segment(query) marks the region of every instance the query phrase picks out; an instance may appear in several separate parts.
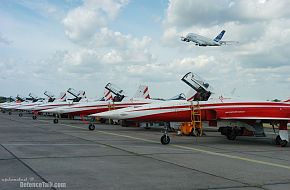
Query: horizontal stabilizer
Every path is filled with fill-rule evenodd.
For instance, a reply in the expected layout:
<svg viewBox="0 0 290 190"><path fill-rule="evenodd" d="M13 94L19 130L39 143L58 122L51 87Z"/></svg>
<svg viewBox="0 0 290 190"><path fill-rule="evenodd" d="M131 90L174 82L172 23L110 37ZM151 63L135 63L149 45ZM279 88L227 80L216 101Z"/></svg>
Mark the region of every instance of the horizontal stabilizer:
<svg viewBox="0 0 290 190"><path fill-rule="evenodd" d="M222 45L236 45L240 43L237 41L220 41L218 42Z"/></svg>

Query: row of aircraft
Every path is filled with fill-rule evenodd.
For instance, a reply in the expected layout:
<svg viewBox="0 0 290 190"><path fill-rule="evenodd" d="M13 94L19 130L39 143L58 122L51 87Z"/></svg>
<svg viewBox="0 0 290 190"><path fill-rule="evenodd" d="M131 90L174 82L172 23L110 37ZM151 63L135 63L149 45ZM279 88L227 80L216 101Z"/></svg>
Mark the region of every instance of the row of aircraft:
<svg viewBox="0 0 290 190"><path fill-rule="evenodd" d="M161 101L136 107L130 107L122 109L93 114L92 116L106 118L121 120L128 120L148 122L188 122L192 121L192 108L196 108L200 110L201 122L208 122L209 126L218 127L218 130L230 140L235 140L237 136L249 136L264 137L265 135L263 124L267 123L272 125L275 133L275 126L278 126L279 131L275 141L277 145L286 146L289 141L287 126L290 121L290 99L280 102L263 101L243 100L230 98L216 97L214 92L211 91L209 84L199 79L200 77L190 72L181 79L197 92L186 100L170 101ZM161 138L162 144L167 144L171 141L166 129Z"/></svg>
<svg viewBox="0 0 290 190"><path fill-rule="evenodd" d="M55 117L53 121L55 124L64 115L71 117L75 116L97 118L102 121L109 119L121 121L148 122L166 122L165 129L161 137L161 144L170 144L170 138L168 132L170 122L193 122L192 113L197 108L200 112L200 122L206 123L210 126L217 127L221 134L226 136L230 140L235 140L237 136L249 136L264 137L265 135L263 124L268 123L272 125L275 133L275 127L279 130L275 141L277 145L284 147L289 141L287 126L290 121L290 99L280 102L243 100L232 98L224 98L216 94L211 86L204 80L196 74L190 72L182 77L182 81L190 87L190 91L186 96L181 94L174 98L168 100L151 98L149 94L148 86L141 85L133 98L126 97L121 89L110 83L105 86L104 97L97 100L88 100L84 91L77 91L70 88L67 92L75 98L67 100L66 93L61 93L57 99L48 92L45 93L48 98L45 101L31 94L29 100L23 101L24 99L19 96L17 101L12 103L5 103L0 105L2 112L10 112L16 110L20 110L19 114L20 118L24 113L28 112L33 114L32 118L37 119L38 114L53 114ZM89 129L94 131L95 127L94 123L89 123Z"/></svg>

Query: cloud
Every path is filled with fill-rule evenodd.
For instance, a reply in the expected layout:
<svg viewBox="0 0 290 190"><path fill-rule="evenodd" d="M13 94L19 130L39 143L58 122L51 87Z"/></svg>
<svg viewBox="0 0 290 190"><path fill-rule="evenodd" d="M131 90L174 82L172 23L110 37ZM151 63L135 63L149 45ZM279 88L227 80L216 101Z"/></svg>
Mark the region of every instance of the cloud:
<svg viewBox="0 0 290 190"><path fill-rule="evenodd" d="M85 0L82 5L68 12L67 16L63 19L63 23L65 27L65 32L68 37L73 41L81 41L89 38L101 27L105 27L109 21L113 20L118 14L121 8L129 2L126 0L109 0L105 1L97 0Z"/></svg>
<svg viewBox="0 0 290 190"><path fill-rule="evenodd" d="M164 21L165 25L182 27L186 28L194 25L205 26L209 27L213 25L218 25L222 24L226 22L233 22L246 23L266 21L270 19L277 19L290 16L288 9L290 2L286 0L276 1L275 0L259 1L243 0L245 1L228 0L214 1L197 0L193 1L189 0L180 1L176 0L170 0L168 8L166 14L166 20Z"/></svg>
<svg viewBox="0 0 290 190"><path fill-rule="evenodd" d="M65 33L71 41L78 45L82 49L86 49L93 52L102 64L126 64L124 65L133 64L145 64L152 61L155 58L149 50L151 42L151 38L147 36L136 38L129 34L124 34L120 32L111 30L107 27L112 20L116 18L120 11L129 1L123 0L111 0L107 1L91 0L87 0L80 6L68 12L67 16L62 20L65 27ZM78 56L73 58L78 60ZM81 61L85 61L83 58Z"/></svg>
<svg viewBox="0 0 290 190"><path fill-rule="evenodd" d="M0 60L0 84L4 84L14 81L18 86L14 90L22 89L21 86L35 90L47 88L64 90L70 87L87 89L89 96L95 95L95 91L99 91L108 82L112 82L123 88L130 94L132 86L138 86L140 82L149 85L152 96L169 97L180 91L186 92L187 88L180 80L183 75L190 71L195 73L204 78L213 86L217 93L229 92L237 87L237 93L243 97L266 99L273 97L280 99L290 94L289 83L290 67L288 63L288 59L290 32L290 22L287 1L239 1L229 0L213 1L180 1L170 0L166 10L156 17L158 22L162 23L163 31L157 31L161 28L156 27L156 33L151 33L144 28L147 36L132 32L126 32L129 28L120 28L119 24L111 26L120 21L130 25L139 19L137 14L134 22L129 19L127 13L120 15L121 11L131 11L127 1L117 0L84 0L69 6L65 3L61 22L48 25L56 19L50 19L47 27L35 30L26 30L13 36L14 40L18 42L17 35L26 40L22 42L22 54L12 58L4 53ZM192 32L213 38L223 29L227 30L223 40L238 40L240 45L217 47L197 47L192 43L180 42L180 36ZM27 3L26 7L31 5L31 10L39 13L46 5ZM52 15L59 12L59 7L52 4L45 15ZM62 38L57 32L53 33L52 38L47 37L55 27L63 26L58 29ZM36 45L30 51L24 51L31 48L32 43ZM2 46L7 53L9 47ZM31 28L28 22L22 24ZM39 50L44 51L40 56ZM44 36L36 37L41 33ZM141 15L141 20L146 20ZM43 21L43 17L37 21ZM20 27L18 22L15 26ZM21 56L26 54L31 56ZM32 40L30 36L34 36Z"/></svg>
<svg viewBox="0 0 290 190"><path fill-rule="evenodd" d="M12 44L12 41L11 41L6 38L0 33L0 44L3 44L8 45Z"/></svg>
<svg viewBox="0 0 290 190"><path fill-rule="evenodd" d="M289 18L290 14L288 10L290 3L289 1L233 1L227 0L214 2L210 1L180 1L170 0L166 13L166 17L163 22L164 26L164 30L162 39L163 45L171 47L176 47L181 51L187 53L191 53L194 48L199 50L195 50L195 55L206 55L215 57L222 53L224 57L232 57L235 62L240 63L241 67L247 68L280 67L288 64L288 59L290 32L290 20ZM197 48L191 43L184 43L179 40L181 35L185 35L190 32L201 34L210 38L214 38L222 29L226 30L223 40L236 40L240 42L238 46L232 46L215 48L209 47L202 50L198 46Z"/></svg>

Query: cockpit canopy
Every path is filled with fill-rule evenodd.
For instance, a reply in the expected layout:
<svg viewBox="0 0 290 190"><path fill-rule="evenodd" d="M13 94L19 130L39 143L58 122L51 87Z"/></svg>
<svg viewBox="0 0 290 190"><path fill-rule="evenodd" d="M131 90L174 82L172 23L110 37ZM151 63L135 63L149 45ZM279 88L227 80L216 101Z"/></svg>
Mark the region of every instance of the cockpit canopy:
<svg viewBox="0 0 290 190"><path fill-rule="evenodd" d="M211 89L210 85L204 80L199 76L198 75L191 72L187 73L181 80L184 82L196 91L196 93L194 96L193 101L207 101L211 95L212 93L210 89Z"/></svg>
<svg viewBox="0 0 290 190"><path fill-rule="evenodd" d="M124 91L122 89L115 85L111 83L109 83L104 87L108 90L114 94L116 96L113 99L114 102L119 102L123 100L125 96L124 93Z"/></svg>
<svg viewBox="0 0 290 190"><path fill-rule="evenodd" d="M45 91L44 94L45 95L48 97L48 102L53 102L55 100L55 96L50 92L49 91Z"/></svg>

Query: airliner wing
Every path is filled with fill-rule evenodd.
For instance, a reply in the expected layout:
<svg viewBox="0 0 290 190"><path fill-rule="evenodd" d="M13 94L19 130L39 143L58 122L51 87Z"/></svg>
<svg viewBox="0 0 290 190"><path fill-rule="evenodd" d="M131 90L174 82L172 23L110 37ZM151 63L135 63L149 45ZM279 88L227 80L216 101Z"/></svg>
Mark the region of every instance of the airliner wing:
<svg viewBox="0 0 290 190"><path fill-rule="evenodd" d="M202 46L207 46L208 44L203 41L196 39L196 41L190 40L197 45Z"/></svg>

